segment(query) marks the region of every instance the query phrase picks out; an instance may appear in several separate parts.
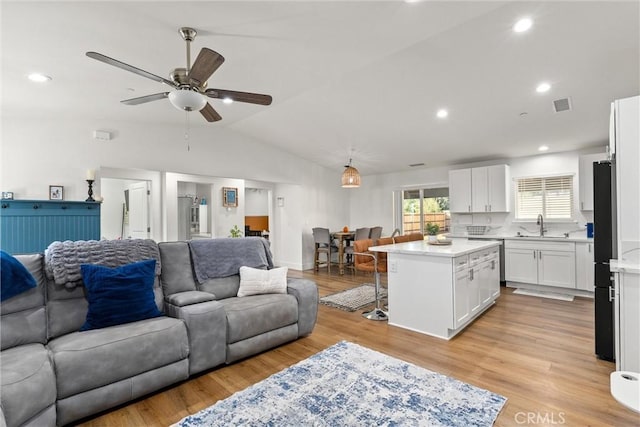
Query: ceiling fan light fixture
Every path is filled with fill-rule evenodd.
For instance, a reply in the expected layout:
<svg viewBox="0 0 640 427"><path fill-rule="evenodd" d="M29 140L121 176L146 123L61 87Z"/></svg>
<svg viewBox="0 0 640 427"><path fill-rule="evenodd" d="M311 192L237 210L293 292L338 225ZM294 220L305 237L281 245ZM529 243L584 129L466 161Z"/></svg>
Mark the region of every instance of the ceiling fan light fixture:
<svg viewBox="0 0 640 427"><path fill-rule="evenodd" d="M199 111L203 109L207 102L205 97L201 94L195 91L187 89L176 89L169 93L168 97L172 105L176 108L182 111Z"/></svg>
<svg viewBox="0 0 640 427"><path fill-rule="evenodd" d="M233 99L229 97L225 97L224 99L223 97L223 103L227 104L231 104L235 101Z"/></svg>
<svg viewBox="0 0 640 427"><path fill-rule="evenodd" d="M352 160L350 159L348 165L345 165L345 169L342 175L342 180L341 178L343 188L356 188L360 187L361 182L361 178L359 172L356 168L352 166Z"/></svg>

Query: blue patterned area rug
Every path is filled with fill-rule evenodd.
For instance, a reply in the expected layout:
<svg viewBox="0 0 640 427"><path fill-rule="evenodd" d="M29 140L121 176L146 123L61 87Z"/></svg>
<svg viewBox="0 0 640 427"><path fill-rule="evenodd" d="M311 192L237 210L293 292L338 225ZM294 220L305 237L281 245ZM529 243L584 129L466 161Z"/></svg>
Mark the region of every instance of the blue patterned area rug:
<svg viewBox="0 0 640 427"><path fill-rule="evenodd" d="M464 426L492 426L507 399L499 395L346 341L343 341L209 407L180 421L176 426L183 427L226 426Z"/></svg>

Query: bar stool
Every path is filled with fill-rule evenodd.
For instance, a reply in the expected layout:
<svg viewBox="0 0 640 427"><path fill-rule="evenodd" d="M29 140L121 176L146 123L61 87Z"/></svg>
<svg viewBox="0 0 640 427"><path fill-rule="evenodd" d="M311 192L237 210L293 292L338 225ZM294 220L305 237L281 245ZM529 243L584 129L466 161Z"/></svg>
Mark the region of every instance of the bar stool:
<svg viewBox="0 0 640 427"><path fill-rule="evenodd" d="M354 242L354 266L356 270L367 272L373 272L375 280L375 308L368 312L363 313L362 316L370 320L374 320L383 321L388 320L388 314L381 308L380 291L380 274L387 271L386 258L385 256L384 263L378 262L378 257L369 251L369 247L374 246L371 238L364 240L358 240ZM381 245L386 243L377 242ZM393 243L392 240L388 243Z"/></svg>

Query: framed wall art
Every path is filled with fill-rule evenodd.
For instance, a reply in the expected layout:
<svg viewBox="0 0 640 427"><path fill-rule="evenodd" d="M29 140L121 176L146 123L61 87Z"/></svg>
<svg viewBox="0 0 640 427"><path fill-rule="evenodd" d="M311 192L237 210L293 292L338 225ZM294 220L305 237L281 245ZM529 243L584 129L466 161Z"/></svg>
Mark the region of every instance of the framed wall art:
<svg viewBox="0 0 640 427"><path fill-rule="evenodd" d="M63 186L55 185L50 185L49 188L49 199L52 200L63 200Z"/></svg>
<svg viewBox="0 0 640 427"><path fill-rule="evenodd" d="M225 187L222 188L223 194L223 207L237 207L238 203L237 188Z"/></svg>

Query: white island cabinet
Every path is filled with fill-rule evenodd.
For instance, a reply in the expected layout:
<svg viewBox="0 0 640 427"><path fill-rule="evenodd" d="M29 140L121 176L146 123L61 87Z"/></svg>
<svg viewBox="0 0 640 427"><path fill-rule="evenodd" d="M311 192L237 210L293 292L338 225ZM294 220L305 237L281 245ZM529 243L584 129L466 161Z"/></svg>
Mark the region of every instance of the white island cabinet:
<svg viewBox="0 0 640 427"><path fill-rule="evenodd" d="M499 241L471 241L464 239L453 239L453 244L444 246L430 245L425 241L419 241L372 247L373 252L388 252L388 304L389 324L440 338L450 339L493 304L500 293L500 278Z"/></svg>

